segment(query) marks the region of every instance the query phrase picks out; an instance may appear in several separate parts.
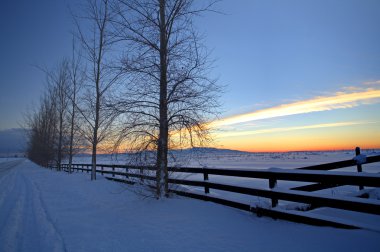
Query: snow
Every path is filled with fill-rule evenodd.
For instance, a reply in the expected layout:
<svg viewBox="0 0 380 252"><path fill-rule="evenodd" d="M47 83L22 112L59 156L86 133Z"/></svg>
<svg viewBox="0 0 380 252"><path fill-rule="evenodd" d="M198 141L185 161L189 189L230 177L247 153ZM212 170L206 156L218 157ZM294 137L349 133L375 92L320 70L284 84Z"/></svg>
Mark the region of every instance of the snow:
<svg viewBox="0 0 380 252"><path fill-rule="evenodd" d="M357 163L357 164L361 165L359 164L364 164L366 161L366 155L361 154L359 155L358 155L353 158Z"/></svg>
<svg viewBox="0 0 380 252"><path fill-rule="evenodd" d="M194 167L217 168L253 170L258 169L269 169L272 171L276 171L284 172L284 170L290 171L291 169L313 165L352 159L356 151L338 151L316 152L295 152L273 153L229 153L212 151L194 155L190 155L189 152L180 153L176 158L177 162L171 161L170 165L179 164L184 167ZM264 179L256 179L233 177L229 177L214 175L209 175L209 182L224 183L248 187L253 186L263 188L268 188L268 180ZM130 162L128 154L120 154L118 155L101 155L97 157L99 164L127 164ZM380 162L363 165L363 176L367 176L371 173L380 173ZM175 178L193 180L203 181L203 174L174 173ZM298 186L310 184L309 182L278 181L277 187L287 189ZM81 155L74 158L74 163L91 163L91 156L87 155ZM331 173L341 174L341 172L352 172L357 175L357 170L356 165L354 166L340 169L336 171L328 171ZM362 153L369 156L380 155L380 150L362 150ZM224 194L224 197L229 197L230 193L217 191L218 195ZM357 191L357 187L346 187L350 192ZM246 196L231 194L235 197L242 197L246 198ZM331 193L333 190L324 190L324 192ZM337 193L341 189L332 189ZM311 173L315 173L319 171L311 171ZM120 171L126 171L121 168ZM303 172L299 170L296 172ZM302 171L306 173L309 171Z"/></svg>
<svg viewBox="0 0 380 252"><path fill-rule="evenodd" d="M264 217L260 218L252 214L213 203L179 197L175 197L158 201L151 198L144 198L132 192L135 187L108 181L101 176L95 181L91 181L87 173L77 173L69 174L42 168L25 159L0 163L0 251L360 251L377 251L380 244L380 233L369 230L347 230L298 224Z"/></svg>
<svg viewBox="0 0 380 252"><path fill-rule="evenodd" d="M169 165L172 166L179 165L185 167L216 168L243 169L267 169L271 167L277 167L283 169L291 169L320 164L346 160L352 160L355 153L354 149L353 151L298 152L268 153L250 153L230 154L222 152L209 152L192 154L187 152L177 154L176 160L169 160ZM98 155L97 160L99 164L128 164L130 161L130 157L128 154L108 155ZM363 165L363 171L368 172L380 172L380 163L373 163ZM91 163L91 155L79 155L74 158L74 163ZM380 155L380 150L362 150L362 155L371 156ZM339 169L339 171L348 171L357 172L356 164L355 166Z"/></svg>
<svg viewBox="0 0 380 252"><path fill-rule="evenodd" d="M222 151L200 152L195 155L190 155L190 152L178 153L176 164L180 164L184 167L197 167L220 168L250 170L261 170L265 169L273 172L304 173L324 174L326 171L293 170L296 168L313 165L352 159L355 154L354 150L351 151L301 152L269 153L237 153L231 152L227 153ZM269 184L267 179L256 179L213 175L209 175L209 181L215 183L219 183L252 188L269 189ZM271 200L264 198L218 190L211 189L209 195L254 206L257 205L271 207ZM336 175L352 175L378 177L380 170L380 162L362 165L363 172L358 174L356 165L327 172ZM359 192L359 186L341 186L313 192L315 195L326 196L337 196L357 198L358 194L362 194L366 191ZM99 159L99 163L108 163L129 164L129 159L128 155L101 155ZM304 182L286 181L278 180L276 187L277 190L285 190L296 187L312 184L312 182ZM203 174L178 173L171 174L172 178L203 181ZM283 209L308 209L308 205L280 200L278 205ZM380 220L378 215L371 215L370 219L365 213L361 218L360 214L355 216L358 221L363 220L363 225L357 225L365 227L365 223L371 222L380 227ZM171 185L176 189L188 190L194 193L204 193L204 187L181 186ZM362 155L370 156L379 155L380 150L362 150ZM323 218L334 218L334 212L325 211L318 213ZM88 156L79 156L75 161L81 163L90 163ZM366 187L370 198L375 198L373 188ZM345 221L350 222L351 218L346 214L344 214ZM175 164L172 159L171 165ZM122 178L122 176L115 176Z"/></svg>
<svg viewBox="0 0 380 252"><path fill-rule="evenodd" d="M17 160L21 160L22 158L7 157L3 158L5 157L0 157L0 163L1 163Z"/></svg>
<svg viewBox="0 0 380 252"><path fill-rule="evenodd" d="M340 221L343 223L348 224L366 229L375 231L380 233L380 225L379 227L380 220L380 216L376 216L369 214L364 213L360 213L352 211L323 207L321 208L318 208L311 211L309 213L319 216L323 215L328 216L331 220Z"/></svg>

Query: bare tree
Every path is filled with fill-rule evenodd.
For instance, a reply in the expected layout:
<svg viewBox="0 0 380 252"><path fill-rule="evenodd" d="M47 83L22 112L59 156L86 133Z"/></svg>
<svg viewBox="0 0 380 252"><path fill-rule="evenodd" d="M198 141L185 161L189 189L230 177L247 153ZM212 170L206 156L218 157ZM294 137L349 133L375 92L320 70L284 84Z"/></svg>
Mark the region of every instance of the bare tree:
<svg viewBox="0 0 380 252"><path fill-rule="evenodd" d="M67 136L66 117L68 107L69 99L68 94L69 86L69 82L68 61L65 59L61 61L56 69L49 72L47 72L47 79L49 87L52 93L51 98L55 108L57 112L58 120L57 131L58 129L57 164L57 169L61 171L61 165L64 154L65 149L67 145L64 143L66 139L64 138Z"/></svg>
<svg viewBox="0 0 380 252"><path fill-rule="evenodd" d="M72 171L72 163L73 157L75 150L75 142L75 138L78 126L77 123L77 114L78 106L77 97L84 81L85 76L81 68L81 55L77 52L75 48L75 43L73 39L72 57L68 65L69 79L70 80L69 87L70 108L68 112L68 120L70 125L69 142L69 154L68 152L69 160L69 173L73 172Z"/></svg>
<svg viewBox="0 0 380 252"><path fill-rule="evenodd" d="M112 27L110 25L112 14L109 0L88 0L84 8L84 16L75 16L75 20L77 27L79 39L83 47L86 59L88 63L87 74L86 89L82 98L83 102L80 114L85 124L81 128L82 132L91 145L92 153L92 165L91 180L96 180L96 158L98 145L108 137L112 123L115 118L114 114L107 109L106 102L106 94L118 78L119 72L110 66L109 57L106 56L111 54L111 49L113 41L109 31ZM82 27L90 27L90 30L86 30Z"/></svg>
<svg viewBox="0 0 380 252"><path fill-rule="evenodd" d="M26 131L28 135L27 154L29 159L38 164L47 167L52 164L52 162L57 160L57 133L58 117L56 107L56 103L54 102L55 94L51 88L48 88L41 100L39 105L35 111L29 111L25 116L24 120Z"/></svg>
<svg viewBox="0 0 380 252"><path fill-rule="evenodd" d="M53 69L48 69L36 66L45 73L47 86L46 88L46 92L41 102L39 110L34 113L34 117L40 121L28 126L37 127L39 132L48 137L55 137L50 143L56 143L54 150L56 150L55 161L56 161L57 169L60 170L63 157L66 153L67 143L66 145L67 127L66 116L69 102L68 91L69 86L68 71L68 61L64 59ZM49 143L47 146L53 150L52 146ZM45 131L46 125L48 122L48 127Z"/></svg>
<svg viewBox="0 0 380 252"><path fill-rule="evenodd" d="M125 126L120 137L128 139L130 143L137 143L145 150L156 150L156 197L160 198L163 194L168 195L168 149L198 145L208 139L206 123L217 110L218 104L217 100L220 89L215 80L209 78L210 63L207 52L201 43L200 37L195 30L193 24L193 18L199 14L210 9L214 2L209 2L203 7L195 7L194 0L118 0L119 4L115 8L118 14L118 19L113 22L117 27L119 40L126 43L126 52L123 62L125 71L128 75L128 92L115 105L118 111L125 115Z"/></svg>

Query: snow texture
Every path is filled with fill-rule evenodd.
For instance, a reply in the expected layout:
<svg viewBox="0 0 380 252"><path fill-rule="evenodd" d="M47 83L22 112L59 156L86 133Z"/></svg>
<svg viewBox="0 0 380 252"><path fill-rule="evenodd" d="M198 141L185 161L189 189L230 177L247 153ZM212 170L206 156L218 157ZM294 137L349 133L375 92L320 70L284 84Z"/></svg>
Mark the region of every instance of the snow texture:
<svg viewBox="0 0 380 252"><path fill-rule="evenodd" d="M0 251L212 251L378 251L380 244L380 233L367 230L347 230L298 224L264 217L260 218L246 212L208 202L178 197L158 201L150 198L143 198L130 191L133 187L109 181L100 176L97 181L90 181L89 175L85 173L69 174L42 168L26 160L17 160L0 163Z"/></svg>
<svg viewBox="0 0 380 252"><path fill-rule="evenodd" d="M353 158L357 163L359 165L366 163L366 155L361 154L359 155L358 155Z"/></svg>

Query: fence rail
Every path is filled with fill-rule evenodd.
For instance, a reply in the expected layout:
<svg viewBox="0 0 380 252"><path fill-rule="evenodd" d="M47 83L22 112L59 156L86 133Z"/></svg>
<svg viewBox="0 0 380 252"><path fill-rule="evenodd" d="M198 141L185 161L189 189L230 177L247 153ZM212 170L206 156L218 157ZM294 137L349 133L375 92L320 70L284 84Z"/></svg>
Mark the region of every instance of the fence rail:
<svg viewBox="0 0 380 252"><path fill-rule="evenodd" d="M365 158L365 162L359 162L355 160L346 160L342 161L298 168L291 170L278 169L258 170L214 169L216 168L169 167L168 170L173 174L203 174L203 180L192 180L173 178L169 178L168 183L174 185L183 185L204 188L204 195L190 191L175 189L169 191L180 195L209 201L249 211L255 212L261 215L267 215L276 218L281 218L294 221L313 224L334 226L347 228L351 226L329 220L325 220L307 216L301 213L297 214L282 211L276 207L279 200L282 200L309 204L314 207L329 207L366 213L380 215L380 202L375 200L351 197L333 197L312 193L314 191L338 186L347 185L359 186L359 190L365 187L380 187L380 174L374 174L362 173L362 165L376 162L380 162L380 155ZM134 182L131 178L154 181L156 177L144 174L143 171L154 171L155 167L148 167L121 165L98 164L96 172L107 175L113 175L107 179L133 184ZM210 189L231 192L241 194L261 197L270 199L272 203L272 208L263 208L259 206L254 206L221 198L210 196ZM267 179L269 189L247 187L209 182L209 175L258 179ZM285 190L281 190L276 187L278 181L314 182L313 184L296 187ZM84 172L90 172L91 164L72 164L72 169ZM333 170L352 166L357 166L357 172L330 172L327 170ZM61 167L67 170L69 165L64 163ZM360 149L356 148L356 154L360 156ZM137 173L129 172L132 170L138 170ZM119 170L124 168L124 172Z"/></svg>

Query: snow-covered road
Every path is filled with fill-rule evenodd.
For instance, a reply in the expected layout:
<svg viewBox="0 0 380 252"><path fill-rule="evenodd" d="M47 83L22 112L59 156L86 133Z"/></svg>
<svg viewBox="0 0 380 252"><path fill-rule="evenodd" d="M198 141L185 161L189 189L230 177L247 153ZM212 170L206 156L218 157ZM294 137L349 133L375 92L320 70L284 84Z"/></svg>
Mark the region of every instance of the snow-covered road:
<svg viewBox="0 0 380 252"><path fill-rule="evenodd" d="M316 227L282 221L276 221L269 218L259 218L252 214L207 202L183 198L158 200L138 196L130 191L132 187L109 181L99 176L97 181L90 181L88 173L67 174L42 168L27 160L18 160L10 162L0 163L0 251L207 251L377 251L380 246L380 233L364 230L346 230L323 227Z"/></svg>
<svg viewBox="0 0 380 252"><path fill-rule="evenodd" d="M32 180L27 178L27 175L22 168L22 164L27 160L16 160L0 164L0 204L1 208L0 227L0 251L60 251L65 250L64 244L61 237L54 226L45 210L44 204L41 198L41 194L37 186Z"/></svg>

